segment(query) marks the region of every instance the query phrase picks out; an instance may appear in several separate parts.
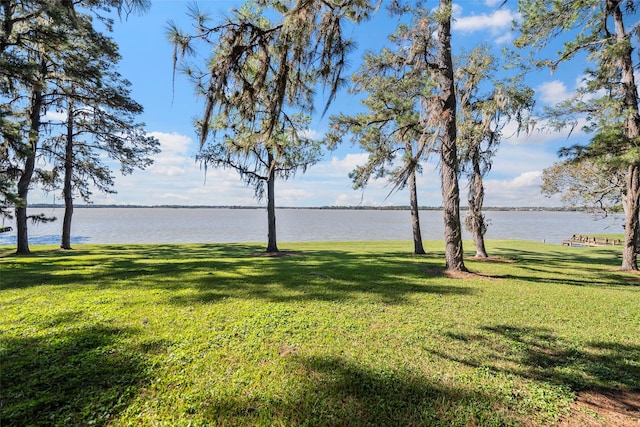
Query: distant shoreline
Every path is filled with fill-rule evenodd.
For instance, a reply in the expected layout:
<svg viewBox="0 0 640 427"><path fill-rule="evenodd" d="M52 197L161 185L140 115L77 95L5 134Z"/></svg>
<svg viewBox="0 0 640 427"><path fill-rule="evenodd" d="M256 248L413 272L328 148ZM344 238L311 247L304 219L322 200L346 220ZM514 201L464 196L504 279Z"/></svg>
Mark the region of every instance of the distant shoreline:
<svg viewBox="0 0 640 427"><path fill-rule="evenodd" d="M145 243L211 243L234 242L263 242L266 237L266 208L244 207L238 209L212 208L132 208L120 205L116 208L87 208L75 210L72 229L78 243L104 243L108 244ZM279 209L280 226L277 238L282 242L311 241L386 241L411 239L410 211L400 208L395 210L369 209L362 208L356 209L307 209L301 208ZM620 231L622 216L612 215L599 221L591 214L582 212L532 210L486 211L485 215L490 223L487 239L498 240L502 239L555 242L559 243L575 234L587 235L606 234ZM38 244L60 242L60 221L63 215L63 208L35 208L30 211L35 214L41 213L48 217L57 217L59 221L38 224L30 229L30 238L38 238ZM419 213L423 237L438 238L444 235L444 224L441 210L424 210ZM15 239L15 232L0 235L2 243L11 236ZM469 233L463 228L463 239L471 238ZM461 212L462 219L469 212Z"/></svg>
<svg viewBox="0 0 640 427"><path fill-rule="evenodd" d="M140 205L130 204L126 205L114 204L82 204L80 205L74 205L74 208L87 209L106 208L153 209L157 208L172 209L266 209L262 206L213 205ZM323 206L293 207L283 206L276 209L305 210L410 210L410 206ZM483 211L555 211L578 212L588 212L587 208L563 207L484 207ZM32 204L28 208L44 208L48 209L55 208L64 208L63 204ZM431 211L441 211L443 207L421 206L418 210ZM467 211L467 206L461 206L460 211Z"/></svg>

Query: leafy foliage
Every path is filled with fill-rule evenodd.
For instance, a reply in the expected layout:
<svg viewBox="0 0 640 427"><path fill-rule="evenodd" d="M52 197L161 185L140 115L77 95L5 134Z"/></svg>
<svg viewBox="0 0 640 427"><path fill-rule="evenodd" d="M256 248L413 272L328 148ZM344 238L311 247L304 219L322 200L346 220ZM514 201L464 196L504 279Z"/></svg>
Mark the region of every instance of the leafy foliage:
<svg viewBox="0 0 640 427"><path fill-rule="evenodd" d="M615 212L620 210L626 186L625 178L626 174L626 169L607 169L607 164L588 159L580 160L565 160L545 169L542 176L543 181L542 190L543 194L550 196L560 194L564 203L571 206L580 206L599 213Z"/></svg>
<svg viewBox="0 0 640 427"><path fill-rule="evenodd" d="M179 59L198 96L204 98L204 112L195 124L200 137L201 152L197 158L207 165L235 168L247 184L253 186L257 197L262 199L267 184L268 252L277 252L275 216L275 177L287 178L300 169L304 170L320 158L320 145L308 136L308 115L313 112L316 86L320 85L329 90L325 112L343 82L342 73L354 44L342 34L345 21L358 22L367 18L374 8L369 1L353 0L337 2L259 1L247 2L219 24L210 27L207 16L192 5L190 14L195 24L194 34L185 33L170 22L169 37L174 47L174 70ZM190 65L186 57L197 52L198 45L204 45L211 55L205 62L204 69ZM212 129L212 143L205 147Z"/></svg>
<svg viewBox="0 0 640 427"><path fill-rule="evenodd" d="M457 118L458 122L457 146L459 153L462 173L466 173L469 180L468 204L469 208L465 221L465 226L471 233L477 248L477 256L487 257L484 240L488 225L482 210L484 202L484 177L491 169L493 157L502 138L505 127L509 124L515 123L517 133L528 128L529 114L534 107L533 90L524 84L522 74L500 80L493 78L501 61L490 53L489 46L479 45L469 52L464 52L456 58L456 83L458 102Z"/></svg>
<svg viewBox="0 0 640 427"><path fill-rule="evenodd" d="M421 114L425 99L430 96L435 84L428 74L413 70L407 65L402 53L402 44L394 51L385 48L377 55L370 53L365 56L363 64L358 72L352 77L354 85L349 91L354 94L365 92L368 96L362 102L369 112L352 116L341 114L332 118L332 131L328 136L329 142L334 143L342 139L347 134L369 154L367 164L359 167L350 174L355 188L364 188L371 178L388 177L393 186L391 192L404 188L407 183L409 175L420 169L420 161L435 148L434 130L426 129ZM395 167L394 162L399 157L402 161L400 167Z"/></svg>
<svg viewBox="0 0 640 427"><path fill-rule="evenodd" d="M99 18L110 30L112 21L109 15L114 11L123 14L147 8L150 4L149 0L67 1L47 1L35 0L20 2L7 0L0 3L3 12L0 39L0 67L3 71L0 83L0 117L3 145L0 155L0 170L2 174L0 213L10 215L10 206L15 206L18 240L18 253L28 253L27 214L27 198L30 188L37 183L57 187L59 174L55 164L61 159L71 165L73 150L60 149L60 142L65 138L71 144L75 132L68 128L63 138L50 137L43 145L43 135L52 133L52 124L47 121L46 114L51 111L62 113L67 110L69 119L79 119L76 130L94 132L94 144L77 150L76 170L81 172L74 180L84 199L89 198L89 181L93 180L99 190L108 190L113 182L110 171L92 151L98 149L120 159L125 173L135 166L143 166L149 162L147 155L156 152L157 141L144 135L141 125L134 125L131 119L143 109L128 97L128 84L113 68L119 58L116 45L112 40L95 30L92 19ZM42 160L51 160L54 165L53 170L44 170ZM87 107L74 112L72 105Z"/></svg>
<svg viewBox="0 0 640 427"><path fill-rule="evenodd" d="M584 121L583 130L595 134L588 147L574 147L563 154L573 154L579 161L586 159L610 164L604 167L604 171L617 171L622 164L626 169L624 200L626 218L625 231L625 249L623 253L622 268L626 270L637 270L637 244L640 230L640 113L634 71L637 66L631 53L638 42L639 28L635 15L639 5L637 1L627 0L548 2L541 0L519 2L519 9L523 18L520 28L521 34L515 45L522 48L528 46L539 50L560 34L567 34L572 38L565 43L557 58L536 61L538 65L546 65L554 69L562 63L579 55L584 56L587 64L582 85L571 98L548 111L551 125L556 128L569 127L574 128Z"/></svg>
<svg viewBox="0 0 640 427"><path fill-rule="evenodd" d="M79 22L73 37L76 46L81 45L83 49L65 51L60 60L61 69L58 78L50 79L52 88L48 94L51 106L60 114L66 116L64 120L50 120L44 123L47 138L43 138L42 151L54 167L48 185L52 188L58 187L64 176L65 163L71 162L73 169L73 189L78 192L83 200L90 202L91 184L100 191L112 193L113 177L110 168L100 156L104 155L119 162L123 174L133 173L134 168L144 168L153 162L149 156L158 152L158 140L145 135L144 124L135 122L136 116L142 113L143 107L130 98L130 83L117 72L117 64L120 58L117 45L109 38L95 32L88 17L76 13ZM73 147L70 155L66 151L65 146L70 143Z"/></svg>
<svg viewBox="0 0 640 427"><path fill-rule="evenodd" d="M196 123L199 130L201 147L206 142L212 122L221 121L229 127L245 122L243 129L262 134L264 140L268 140L275 130L296 129L286 109L291 108L302 113L313 112L316 83L324 84L329 90L328 106L343 82L342 72L346 63L347 54L354 48L352 42L343 36L344 21L348 19L357 22L367 17L374 8L368 1L350 0L342 3L278 1L259 1L246 3L239 9L232 9L230 17L220 24L209 27L207 15L200 12L195 6L191 8L191 16L196 24L195 34L186 34L170 23L169 36L174 46L174 65L187 54L197 51L195 44L202 43L210 48L211 56L203 70L186 63L183 69L192 81L197 94L205 99L204 116Z"/></svg>
<svg viewBox="0 0 640 427"><path fill-rule="evenodd" d="M289 124L293 124L297 128L280 130L267 141L262 142L260 135L241 130L241 125L234 126L237 135L226 134L221 138L205 146L196 157L207 166L211 166L235 169L247 185L253 187L257 198L263 199L265 187L271 176L286 179L291 178L299 169L303 172L311 165L317 162L322 155L320 142L307 137L308 118L297 116L290 118Z"/></svg>

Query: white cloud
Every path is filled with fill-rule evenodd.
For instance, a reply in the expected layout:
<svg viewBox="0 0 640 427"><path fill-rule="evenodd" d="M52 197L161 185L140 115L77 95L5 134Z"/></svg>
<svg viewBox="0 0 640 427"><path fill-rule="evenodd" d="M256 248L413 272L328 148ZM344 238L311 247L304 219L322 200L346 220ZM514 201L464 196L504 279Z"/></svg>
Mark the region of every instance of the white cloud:
<svg viewBox="0 0 640 427"><path fill-rule="evenodd" d="M348 174L353 171L357 165L362 165L366 162L368 157L366 153L349 153L343 158L334 155L328 160L322 161L308 169L304 176L320 179L343 179L349 182Z"/></svg>
<svg viewBox="0 0 640 427"><path fill-rule="evenodd" d="M331 205L338 206L356 206L361 204L362 202L362 198L355 198L354 195L345 193L340 193L335 199L333 204Z"/></svg>
<svg viewBox="0 0 640 427"><path fill-rule="evenodd" d="M196 167L193 156L189 154L190 147L194 144L191 138L175 133L151 132L149 135L157 138L160 142L161 153L153 157L154 163L148 169L149 173L170 177L183 176Z"/></svg>
<svg viewBox="0 0 640 427"><path fill-rule="evenodd" d="M514 35L513 32L508 32L503 35L495 39L495 43L500 45L505 44L511 43L514 39Z"/></svg>
<svg viewBox="0 0 640 427"><path fill-rule="evenodd" d="M313 189L297 180L290 180L285 182L281 180L276 182L276 206L281 207L313 206L313 200L319 195ZM252 204L256 204L255 199ZM266 203L266 199L262 202Z"/></svg>
<svg viewBox="0 0 640 427"><path fill-rule="evenodd" d="M324 133L311 129L306 129L303 133L305 137L310 138L308 139L318 140L324 137Z"/></svg>
<svg viewBox="0 0 640 427"><path fill-rule="evenodd" d="M492 35L497 37L492 41L496 44L505 44L511 42L515 36L510 30L513 22L520 16L516 13L506 8L501 8L494 10L490 13L475 14L468 16L462 16L463 12L463 8L458 4L454 4L453 9L453 16L452 29L457 32L464 33L472 33L476 32L487 31ZM486 4L490 7L495 6L499 0L487 0Z"/></svg>
<svg viewBox="0 0 640 427"><path fill-rule="evenodd" d="M331 167L335 169L340 171L351 172L356 166L363 165L367 162L368 158L368 154L364 153L352 153L346 155L343 159L339 159L334 156L331 160Z"/></svg>
<svg viewBox="0 0 640 427"><path fill-rule="evenodd" d="M539 186L542 182L541 178L542 174L542 171L536 171L531 171L525 172L514 178L508 182L508 186L515 188L529 187L533 185Z"/></svg>
<svg viewBox="0 0 640 427"><path fill-rule="evenodd" d="M557 197L549 198L543 195L540 190L542 182L541 175L542 171L528 171L510 179L486 179L485 184L486 193L485 200L485 206L492 206L515 207L524 206L528 207L533 206L541 207L546 206L560 206L561 202Z"/></svg>
<svg viewBox="0 0 640 427"><path fill-rule="evenodd" d="M366 190L365 191L359 190L353 190L351 191L338 194L329 205L332 206L381 206L404 205L408 205L407 201L404 202L398 198L390 199L385 199L386 194L379 194Z"/></svg>
<svg viewBox="0 0 640 427"><path fill-rule="evenodd" d="M43 121L50 122L65 122L67 119L67 112L65 111L56 111L48 110L44 116L42 118Z"/></svg>
<svg viewBox="0 0 640 427"><path fill-rule="evenodd" d="M165 200L169 200L173 203L176 201L181 201L186 202L191 201L191 198L187 196L181 194L171 193L164 193L159 196L159 198Z"/></svg>
<svg viewBox="0 0 640 427"><path fill-rule="evenodd" d="M160 141L163 153L184 154L188 152L190 147L193 143L192 139L186 136L176 133L171 133L159 132L155 131L150 133L148 135L156 138Z"/></svg>
<svg viewBox="0 0 640 427"><path fill-rule="evenodd" d="M570 98L572 94L568 89L564 82L557 80L545 82L536 87L536 91L539 95L541 101L548 105L552 106L564 101Z"/></svg>
<svg viewBox="0 0 640 427"><path fill-rule="evenodd" d="M510 10L505 8L496 10L489 14L472 15L463 17L461 16L456 16L452 24L452 28L456 31L467 32L472 32L489 30L491 33L496 34L510 29L513 21L518 16ZM456 12L460 12L462 8L457 8Z"/></svg>

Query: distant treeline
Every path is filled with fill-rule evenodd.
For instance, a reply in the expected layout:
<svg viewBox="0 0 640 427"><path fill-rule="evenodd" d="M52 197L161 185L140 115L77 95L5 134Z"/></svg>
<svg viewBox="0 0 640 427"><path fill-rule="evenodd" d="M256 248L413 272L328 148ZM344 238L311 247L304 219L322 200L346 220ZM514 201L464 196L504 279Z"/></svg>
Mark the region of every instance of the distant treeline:
<svg viewBox="0 0 640 427"><path fill-rule="evenodd" d="M160 208L183 209L264 209L264 206L247 206L225 205L214 206L212 205L138 205L132 204L126 205L106 204L86 204L74 206L77 208ZM410 206L329 206L311 207L281 207L278 209L302 209L325 210L409 210ZM579 212L588 212L588 208L564 207L485 207L484 210L489 211L556 211ZM38 208L65 208L60 204L35 204L31 207ZM418 209L428 211L437 211L442 210L442 207L422 206ZM467 207L460 206L461 211L466 211Z"/></svg>

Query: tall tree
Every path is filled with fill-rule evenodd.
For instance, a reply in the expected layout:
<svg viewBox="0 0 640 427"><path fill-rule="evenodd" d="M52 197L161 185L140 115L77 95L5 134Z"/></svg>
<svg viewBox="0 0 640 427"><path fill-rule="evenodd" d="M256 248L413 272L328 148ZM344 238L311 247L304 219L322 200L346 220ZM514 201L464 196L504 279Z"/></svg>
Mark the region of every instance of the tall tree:
<svg viewBox="0 0 640 427"><path fill-rule="evenodd" d="M71 225L76 194L85 202L90 203L93 188L106 193L114 193L114 177L110 166L105 163L104 156L119 162L122 175L132 173L135 168L143 169L152 163L151 155L157 153L159 142L145 133L144 124L134 122L134 117L142 111L141 107L126 96L122 86L95 90L91 97L97 95L96 99L84 98L82 105L77 98L82 97L77 88L70 88L66 100L66 121L60 125L63 129L61 133L43 141L42 151L54 167L43 187L49 191L61 188L65 206L61 238L61 249L71 249ZM108 93L117 95L111 98L99 96Z"/></svg>
<svg viewBox="0 0 640 427"><path fill-rule="evenodd" d="M186 34L170 23L169 36L174 46L174 66L186 54L197 50L194 44L203 43L211 49L211 56L206 63L208 68L204 70L193 68L185 62L185 71L192 81L199 96L204 97L205 105L203 117L195 123L200 136L200 147L204 149L212 128L213 145L199 157L216 165L236 166L216 160L243 155L243 162L234 161L233 165L241 165L249 159L257 163L264 163L267 170L269 242L267 252L278 251L275 242L275 203L271 197L274 186L275 163L305 166L313 162L314 158L300 159L300 155L314 152L299 124L307 121L303 117L313 112L317 84L324 85L329 91L325 112L343 81L342 75L347 55L354 45L343 35L343 27L346 20L357 22L367 18L374 8L368 1L356 0L318 2L262 0L248 2L239 9L232 10L230 16L218 25L210 26L206 15L192 7L190 13L195 23L195 34ZM242 167L241 175L250 177L256 169ZM215 139L221 131L225 134L220 142ZM298 158L296 162L288 162L287 157ZM226 152L219 149L224 146Z"/></svg>
<svg viewBox="0 0 640 427"><path fill-rule="evenodd" d="M0 6L3 12L0 36L0 66L1 70L0 93L2 100L0 107L0 126L2 130L3 146L0 159L3 175L0 187L3 207L14 204L17 230L17 253L29 253L27 220L41 217L27 215L28 193L38 172L36 165L43 123L42 117L55 102L49 91L52 79L59 78L59 72L63 68L65 52L69 52L70 40L87 21L75 9L85 8L110 28L112 20L108 15L113 10L130 12L134 8L144 9L150 4L148 0L112 0L96 1L92 0L73 2L62 0L47 1L39 0L22 1L2 0Z"/></svg>
<svg viewBox="0 0 640 427"><path fill-rule="evenodd" d="M230 168L238 172L246 184L253 187L255 196L259 200L263 199L266 191L268 222L268 240L266 252L278 252L275 207L275 183L277 178L285 180L295 175L298 170L304 171L321 157L321 146L319 142L308 137L308 119L303 116L289 116L288 128L277 126L275 131L268 140L262 140L262 135L245 126L251 125L238 121L231 133L225 133L203 147L197 157L207 167L211 166L215 167Z"/></svg>
<svg viewBox="0 0 640 427"><path fill-rule="evenodd" d="M452 0L441 0L437 14L438 30L437 59L436 57L437 70L436 74L440 92L439 97L440 111L438 111L442 129L440 136L441 173L445 231L445 256L447 269L465 272L460 215L460 195L458 179L459 168L457 150L456 96L455 92L454 73L451 46Z"/></svg>
<svg viewBox="0 0 640 427"><path fill-rule="evenodd" d="M0 104L0 136L2 140L0 147L0 216L13 217L11 208L27 204L18 196L17 185L21 174L20 170L12 160L11 152L19 151L25 155L29 152L28 145L16 124L20 111L26 109L25 94L19 95L20 92L30 93L30 87L37 82L42 69L38 53L44 45L53 48L57 43L65 40L65 28L72 29L76 27L76 9L80 8L87 11L111 28L113 22L112 11L122 17L133 12L144 12L150 5L150 0L79 0L75 1L63 0L0 0L0 94L3 98Z"/></svg>
<svg viewBox="0 0 640 427"><path fill-rule="evenodd" d="M45 188L54 189L61 187L65 204L61 243L62 249L71 249L71 228L74 192L87 202L91 202L91 185L100 191L113 193L114 179L110 168L103 160L103 155L120 162L122 174L131 173L134 168L144 168L152 163L150 156L157 153L159 143L156 139L145 134L144 123L135 123L135 117L144 111L130 96L130 83L122 78L116 69L120 58L118 48L113 40L99 33L95 32L88 17L78 14L76 18L84 23L75 30L74 44L77 49L65 49L57 79L51 79L49 96L59 110L67 113L66 121L47 124L51 137L43 140L42 151L54 167Z"/></svg>
<svg viewBox="0 0 640 427"><path fill-rule="evenodd" d="M49 67L45 58L40 58L40 72L36 75L36 79L32 82L29 103L28 107L25 112L27 119L24 126L25 142L18 152L18 159L22 159L24 163L22 169L18 169L17 196L19 202L16 206L15 210L17 231L17 254L28 254L30 251L28 243L28 231L27 226L29 218L27 214L27 198L33 176L36 171L36 156L40 136L41 116L43 114L44 102L44 93L46 86L46 82L49 72Z"/></svg>
<svg viewBox="0 0 640 427"><path fill-rule="evenodd" d="M427 86L430 79L428 74L415 73L406 63L405 58L397 52L402 50L403 40L392 35L391 40L395 45L394 51L386 48L377 54L370 53L365 56L363 65L352 77L354 85L349 92L356 93L366 92L367 97L361 101L367 109L366 113L351 115L342 114L332 117L332 131L328 136L332 142L340 140L347 134L369 154L366 164L358 167L350 174L356 189L365 187L372 178L387 177L393 186L390 193L405 188L408 184L414 248L414 254L425 254L420 226L416 179L416 175L420 170L420 162L433 148L433 135L426 133L421 118L421 99L431 92ZM400 158L400 166L393 165Z"/></svg>
<svg viewBox="0 0 640 427"><path fill-rule="evenodd" d="M638 270L637 262L640 203L640 114L638 106L638 95L634 72L633 49L638 40L638 26L636 12L640 3L632 0L574 0L563 2L549 2L542 0L520 1L519 9L523 19L520 25L521 36L517 40L518 47L530 46L540 50L561 34L573 38L564 43L558 57L539 62L554 69L562 63L574 58L579 54L586 55L589 66L584 72L584 85L578 90L573 98L554 108L550 116L563 118L552 122L558 127L575 125L580 117L586 120L585 131L597 133L588 147L574 147L573 156L580 159L595 158L624 166L626 170L625 233L621 270Z"/></svg>
<svg viewBox="0 0 640 427"><path fill-rule="evenodd" d="M2 193L3 205L8 207L13 205L16 219L18 253L29 253L27 224L29 217L27 213L27 196L36 170L36 158L41 127L41 116L46 102L43 95L46 90L47 80L51 73L48 60L43 53L43 48L49 42L53 45L65 36L58 29L71 23L69 14L52 13L58 10L54 5L39 1L27 2L4 0L0 5L2 9L2 31L0 35L0 66L2 70L0 84L2 100L0 107L0 125L3 141L3 147L0 159L2 172ZM4 213L11 216L7 208Z"/></svg>
<svg viewBox="0 0 640 427"><path fill-rule="evenodd" d="M390 12L401 17L408 17L407 24L399 26L396 37L404 42L402 51L405 56L405 63L416 75L429 75L429 79L424 81L425 87L421 99L421 124L425 133L436 137L440 163L444 227L446 269L465 272L460 215L460 195L458 177L460 170L457 149L456 97L454 79L454 69L451 46L451 24L453 8L452 0L440 0L437 8L430 10L424 5L425 1L409 2L393 1L390 7Z"/></svg>
<svg viewBox="0 0 640 427"><path fill-rule="evenodd" d="M411 2L393 1L389 9L391 13L399 16L403 22L409 22L398 28L396 39L403 42L404 63L415 75L428 75L429 79L424 81L425 86L421 99L421 123L424 133L436 137L440 162L445 244L445 260L447 270L465 271L460 214L460 195L458 177L460 170L457 149L456 97L454 79L454 68L451 47L451 24L453 8L452 0L440 0L437 8L430 10L426 7L424 1Z"/></svg>
<svg viewBox="0 0 640 427"><path fill-rule="evenodd" d="M484 241L484 236L488 226L482 210L484 201L484 176L490 171L493 157L498 148L505 126L511 123L517 123L517 133L526 128L527 118L534 105L533 90L523 84L522 74L499 80L494 78L500 63L499 59L492 54L488 46L480 45L467 52L458 55L456 63L456 80L458 103L458 147L460 154L462 171L466 173L469 180L468 203L468 212L465 218L465 226L471 232L476 248L476 257L488 257Z"/></svg>

